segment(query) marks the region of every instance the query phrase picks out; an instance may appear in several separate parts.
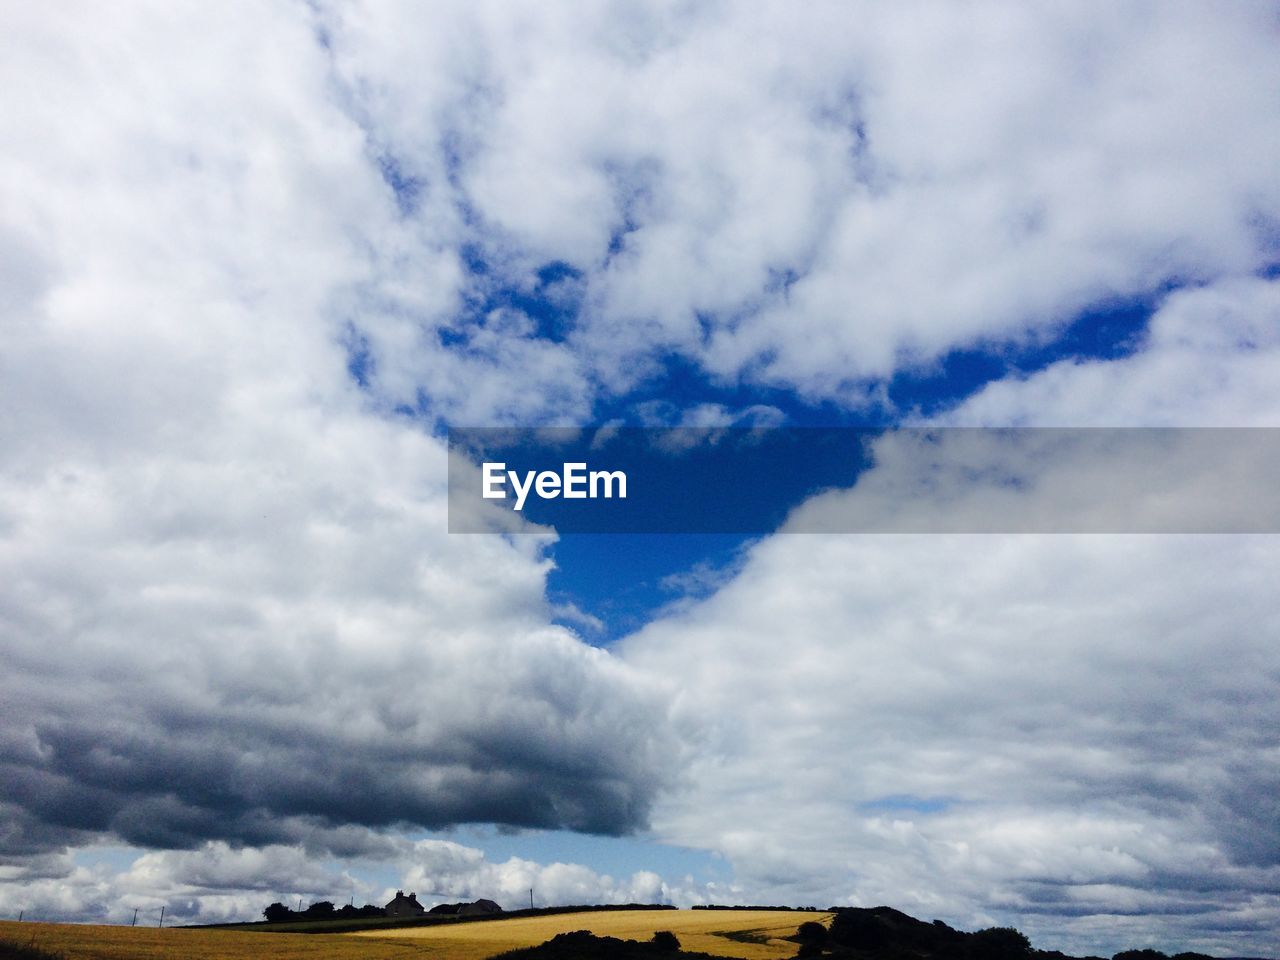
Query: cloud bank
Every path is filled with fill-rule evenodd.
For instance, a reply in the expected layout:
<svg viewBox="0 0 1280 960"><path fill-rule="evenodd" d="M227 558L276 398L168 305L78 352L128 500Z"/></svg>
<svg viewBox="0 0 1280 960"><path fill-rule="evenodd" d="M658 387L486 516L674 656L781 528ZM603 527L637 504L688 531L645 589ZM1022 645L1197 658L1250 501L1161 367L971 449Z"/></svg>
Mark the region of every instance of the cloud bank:
<svg viewBox="0 0 1280 960"><path fill-rule="evenodd" d="M826 899L865 906L890 901L915 914L956 917L971 927L1018 919L1035 940L1078 950L1147 939L1229 947L1202 929L1263 930L1276 923L1279 870L1273 795L1277 782L1274 642L1280 609L1267 587L1279 560L1272 537L863 535L772 537L755 548L741 574L711 598L647 627L623 645L627 661L677 680L678 716L696 742L686 788L666 797L654 821L662 836L727 852L747 887L793 903Z"/></svg>
<svg viewBox="0 0 1280 960"><path fill-rule="evenodd" d="M7 913L22 907L32 915L75 915L95 922L130 923L136 908L140 925L155 925L161 906L175 922L208 923L258 919L269 902L310 904L319 901L385 904L398 889L415 891L423 905L481 898L495 899L510 910L527 904L531 887L542 904L646 903L700 900L712 890L669 885L649 870L618 878L575 863L540 863L517 857L492 863L480 849L448 841L369 837L364 854L341 862L311 853L301 846L273 845L234 848L223 841L210 841L195 849L147 852L100 849L86 851L125 859L122 869L100 861L85 865L63 860L21 884L0 884L0 908ZM373 857L382 871L394 871L395 884L383 887L348 868L367 867Z"/></svg>
<svg viewBox="0 0 1280 960"><path fill-rule="evenodd" d="M646 680L551 622L543 589L546 538L450 540L444 532L445 446L417 424L382 417L350 378L345 342L349 325L334 304L373 268L366 248L395 218L357 126L325 92L326 60L305 18L286 6L259 12L264 35L243 45L245 25L230 13L203 12L208 22L139 11L97 44L93 20L25 24L32 45L10 67L18 77L49 75L43 105L27 97L7 161L8 228L24 283L7 302L0 487L4 731L5 851L20 858L102 838L161 848L197 846L210 838L248 844L287 842L342 824L433 827L472 821L622 834L639 827L667 772L663 708Z"/></svg>
<svg viewBox="0 0 1280 960"><path fill-rule="evenodd" d="M400 172L415 183L416 218L434 223L464 220L489 268L485 279L530 288L542 263L572 264L577 310L561 344L523 342L524 383L548 373L554 356L571 356L556 373L566 411L596 384L622 390L670 352L694 362L711 377L781 386L813 398L865 403L867 379L930 363L956 345L1045 339L1093 304L1260 269L1276 259L1280 200L1272 170L1280 114L1266 92L1280 79L1272 50L1276 11L1266 4L1239 5L1228 14L1188 4L1033 5L811 5L801 18L786 6L550 9L535 16L513 16L501 5L469 4L463 9L389 3L337 7L322 14L337 71ZM403 310L368 319L369 340L395 396L417 388L427 368L402 348L411 334ZM504 310L450 322L472 351L508 371L508 333L530 333Z"/></svg>

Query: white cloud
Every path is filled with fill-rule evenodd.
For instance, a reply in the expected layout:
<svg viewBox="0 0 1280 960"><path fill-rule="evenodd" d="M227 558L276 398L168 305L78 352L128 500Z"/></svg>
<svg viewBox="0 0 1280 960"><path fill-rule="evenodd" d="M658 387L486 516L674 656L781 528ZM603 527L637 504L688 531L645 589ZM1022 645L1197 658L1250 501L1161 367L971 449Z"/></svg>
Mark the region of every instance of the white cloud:
<svg viewBox="0 0 1280 960"><path fill-rule="evenodd" d="M1115 913L1132 900L1165 915L1159 934L1166 945L1195 939L1197 926L1251 927L1257 909L1274 924L1279 907L1271 893L1279 868L1265 805L1278 776L1267 743L1273 732L1274 634L1280 615L1269 587L1280 559L1270 537L829 536L796 534L772 537L754 548L741 574L712 597L650 625L623 644L628 662L670 679L676 687L677 716L695 745L683 787L659 805L654 828L669 842L721 851L732 860L739 881L761 898L805 902L825 896L861 905L883 903L970 926L1015 921L1040 945L1093 950L1136 936L1150 920L1132 920L1098 937L1073 915ZM1201 934L1216 949L1262 948L1246 934Z"/></svg>
<svg viewBox="0 0 1280 960"><path fill-rule="evenodd" d="M1243 5L1210 13L1193 5L976 6L959 10L942 4L809 6L801 18L785 5L689 9L674 4L620 19L615 9L542 8L537 15L512 15L505 6L422 7L371 2L327 16L339 72L381 143L429 180L433 204L447 196L469 211L481 243L518 284L542 261L567 260L583 271L586 301L570 341L585 371L616 389L649 372L654 351L677 350L731 383L742 377L856 404L861 377L882 377L966 343L1049 336L1087 305L1150 293L1165 283L1246 274L1275 259L1280 200L1271 171L1280 113L1264 93L1278 79L1267 7ZM561 370L567 390L582 391L580 373ZM416 361L387 348L388 362L402 369ZM430 205L422 222L453 222Z"/></svg>
<svg viewBox="0 0 1280 960"><path fill-rule="evenodd" d="M1275 374L1280 362L1280 281L1242 278L1172 294L1154 314L1140 348L1129 358L1110 361L1060 361L1028 377L992 382L946 417L946 422L965 425L1144 426L1203 426L1232 427L1280 425L1280 403Z"/></svg>
<svg viewBox="0 0 1280 960"><path fill-rule="evenodd" d="M237 849L215 840L191 850L142 852L134 849L85 848L80 864L65 858L55 869L0 878L0 912L37 918L77 918L119 923L131 922L136 908L142 923L155 925L162 905L174 922L224 922L260 919L264 907L276 901L306 906L316 901L384 905L398 889L415 892L423 906L481 898L494 899L509 910L527 906L530 887L539 906L598 904L705 902L707 891L687 881L670 884L648 870L616 878L577 863L541 863L516 857L492 863L480 849L442 840L417 840L371 835L365 839L376 861L360 857L337 861L299 846L279 845ZM378 877L394 872L395 884L387 887Z"/></svg>
<svg viewBox="0 0 1280 960"><path fill-rule="evenodd" d="M896 431L876 437L866 449L875 467L861 474L853 487L812 498L792 511L786 527L791 533L1251 533L1280 531L1280 500L1274 494L1274 477L1280 469L1280 431L1269 429L1105 429L1085 428L917 429Z"/></svg>
<svg viewBox="0 0 1280 960"><path fill-rule="evenodd" d="M5 240L33 270L5 301L10 335L0 366L0 568L5 704L6 850L19 858L102 837L169 848L219 839L260 845L343 823L440 825L471 820L623 831L639 826L665 774L663 708L645 679L548 621L546 538L450 538L445 531L445 447L411 419L380 416L346 373L347 317L338 309L405 240L390 192L378 177L366 134L339 103L326 56L301 8L271 7L140 11L128 16L20 15L5 60L9 89L30 89L5 127Z"/></svg>
<svg viewBox="0 0 1280 960"><path fill-rule="evenodd" d="M419 895L421 902L444 902L482 898L494 899L509 910L527 906L531 888L536 906L575 904L671 903L676 896L687 900L690 891L668 885L652 871L639 871L628 877L614 878L583 865L558 862L543 864L517 857L498 863L489 862L480 850L445 841L424 840L416 842L403 854L407 865L403 881L403 888L429 892L427 896Z"/></svg>
<svg viewBox="0 0 1280 960"><path fill-rule="evenodd" d="M975 923L1021 915L1033 933L1065 923L1074 944L1187 932L1190 946L1254 950L1248 929L1276 929L1274 818L1274 550L1267 539L778 538L759 544L735 577L704 602L681 605L629 642L625 662L548 623L546 540L446 537L443 447L395 406L460 423L582 422L599 394L627 388L676 350L725 383L763 382L856 406L881 395L858 383L976 341L1049 337L1084 306L1192 280L1204 286L1168 297L1138 354L1116 363L1065 364L988 389L955 415L957 422L1275 424L1276 283L1249 277L1277 255L1274 10L1254 5L900 6L540 7L374 3L300 5L14 8L0 44L0 85L13 92L0 133L0 563L6 873L48 914L121 918L126 907L178 896L206 917L261 909L252 877L294 878L318 893L335 875L324 856L379 857L424 883L445 869L468 891L542 889L569 899L695 898L644 873L616 880L574 864L490 863L463 848L380 845L352 824L516 820L615 830L639 825L664 783L686 785L660 808L664 836L730 855L751 898L882 901ZM565 336L541 336L533 318L492 295L537 290L536 268L557 259L579 270L559 291L572 315ZM126 837L158 847L122 874L66 862L63 848ZM744 412L712 404L660 413L665 422L735 423ZM370 390L359 390L346 370L350 342L366 344ZM1114 905L1169 913L1160 921L1105 916Z"/></svg>

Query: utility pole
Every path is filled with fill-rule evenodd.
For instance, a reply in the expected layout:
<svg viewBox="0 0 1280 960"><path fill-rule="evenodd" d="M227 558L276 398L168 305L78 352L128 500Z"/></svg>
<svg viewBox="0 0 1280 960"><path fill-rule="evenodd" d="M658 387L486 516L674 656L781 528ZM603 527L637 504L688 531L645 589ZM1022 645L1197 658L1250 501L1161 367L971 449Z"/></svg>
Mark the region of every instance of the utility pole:
<svg viewBox="0 0 1280 960"><path fill-rule="evenodd" d="M163 927L163 923L165 911L165 907L163 904L162 907L160 916L159 927L161 928Z"/></svg>

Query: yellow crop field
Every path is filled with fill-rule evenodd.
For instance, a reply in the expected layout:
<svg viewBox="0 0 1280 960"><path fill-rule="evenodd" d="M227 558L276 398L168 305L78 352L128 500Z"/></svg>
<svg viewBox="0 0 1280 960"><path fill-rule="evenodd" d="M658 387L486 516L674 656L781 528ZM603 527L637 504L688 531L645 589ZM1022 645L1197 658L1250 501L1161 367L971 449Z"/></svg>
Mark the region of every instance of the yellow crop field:
<svg viewBox="0 0 1280 960"><path fill-rule="evenodd" d="M580 930L626 939L647 940L659 929L675 933L684 949L746 960L780 960L794 956L798 945L782 938L793 935L800 924L808 920L828 921L831 914L810 912L665 910L661 911L605 911L470 922L342 934L294 934L231 930L139 927L0 921L0 941L36 946L74 960L240 960L259 957L274 960L406 960L419 957L434 960L483 960L503 951L536 945L559 933Z"/></svg>
<svg viewBox="0 0 1280 960"><path fill-rule="evenodd" d="M662 911L601 911L352 933L340 936L363 942L413 942L432 948L431 955L446 960L482 960L504 951L539 944L560 933L587 929L597 935L648 941L657 930L669 930L677 936L683 949L748 960L778 960L794 957L799 945L781 938L793 936L801 923L810 920L828 922L832 914L819 912L759 911L666 910Z"/></svg>
<svg viewBox="0 0 1280 960"><path fill-rule="evenodd" d="M270 960L378 960L424 956L430 954L405 942L358 941L335 935L278 934L246 931L69 924L0 921L0 941L35 946L64 956L69 960L210 960L242 960L261 957Z"/></svg>

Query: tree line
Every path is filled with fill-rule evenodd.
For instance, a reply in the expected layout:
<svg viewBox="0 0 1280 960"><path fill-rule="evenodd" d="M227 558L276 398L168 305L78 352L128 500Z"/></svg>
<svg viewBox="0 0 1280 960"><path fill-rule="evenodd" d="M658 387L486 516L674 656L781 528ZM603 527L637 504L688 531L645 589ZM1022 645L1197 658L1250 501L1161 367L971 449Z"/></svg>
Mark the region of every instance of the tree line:
<svg viewBox="0 0 1280 960"><path fill-rule="evenodd" d="M349 919L387 916L384 908L371 904L366 904L358 908L350 904L337 908L332 901L319 901L311 903L305 910L294 910L279 902L273 902L262 911L267 922L274 923L298 921Z"/></svg>

